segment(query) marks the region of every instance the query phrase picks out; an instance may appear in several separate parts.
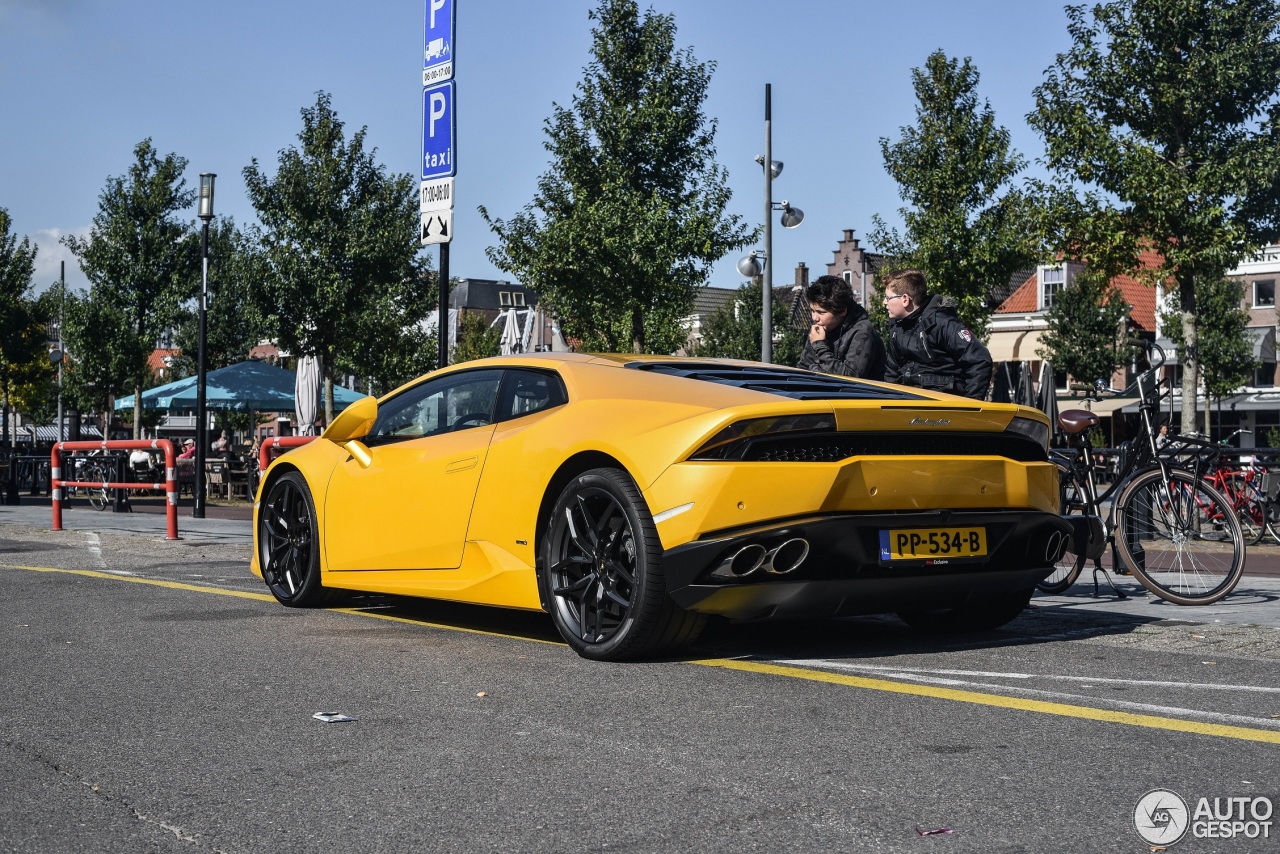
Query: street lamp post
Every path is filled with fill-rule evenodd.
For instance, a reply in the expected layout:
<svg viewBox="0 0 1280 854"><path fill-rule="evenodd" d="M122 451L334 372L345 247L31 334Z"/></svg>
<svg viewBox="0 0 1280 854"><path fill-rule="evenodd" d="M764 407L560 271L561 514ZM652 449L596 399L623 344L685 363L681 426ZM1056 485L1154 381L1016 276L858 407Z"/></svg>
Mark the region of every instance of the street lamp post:
<svg viewBox="0 0 1280 854"><path fill-rule="evenodd" d="M781 223L784 228L794 228L803 221L804 215L800 209L792 207L785 200L779 204L773 203L772 183L783 171L783 162L772 160L771 131L771 84L765 84L765 152L755 160L762 165L764 176L764 249L762 254L753 250L749 256L738 263L737 268L740 273L751 278L762 275L762 320L761 361L767 363L772 362L772 290L773 284L772 213L776 210L782 211Z"/></svg>
<svg viewBox="0 0 1280 854"><path fill-rule="evenodd" d="M209 239L210 223L213 217L215 173L201 173L200 182L198 216L203 221L202 252L202 284L199 304L198 339L197 419L196 432L195 475L193 507L193 518L205 518L205 459L208 446L207 433L206 384L206 347L208 287Z"/></svg>

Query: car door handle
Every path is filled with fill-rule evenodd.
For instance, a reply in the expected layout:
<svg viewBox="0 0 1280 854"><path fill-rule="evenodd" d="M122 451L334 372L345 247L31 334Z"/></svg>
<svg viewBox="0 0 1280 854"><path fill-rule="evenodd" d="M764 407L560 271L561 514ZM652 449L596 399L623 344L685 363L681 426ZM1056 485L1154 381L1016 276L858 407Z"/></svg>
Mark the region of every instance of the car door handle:
<svg viewBox="0 0 1280 854"><path fill-rule="evenodd" d="M475 467L478 463L478 456L466 458L453 461L447 464L446 469L446 473L453 473L468 470Z"/></svg>

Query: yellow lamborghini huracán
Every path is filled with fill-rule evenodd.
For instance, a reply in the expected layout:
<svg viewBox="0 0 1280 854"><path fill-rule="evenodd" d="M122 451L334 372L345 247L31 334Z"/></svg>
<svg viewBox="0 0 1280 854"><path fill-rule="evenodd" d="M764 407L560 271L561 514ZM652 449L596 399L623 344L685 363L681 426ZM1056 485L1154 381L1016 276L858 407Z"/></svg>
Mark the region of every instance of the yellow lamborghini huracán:
<svg viewBox="0 0 1280 854"><path fill-rule="evenodd" d="M253 570L285 606L323 605L338 591L363 591L548 611L569 646L585 657L613 660L652 655L693 641L709 614L744 620L896 613L913 626L933 630L980 630L999 626L1016 616L1067 545L1089 534L1060 516L1057 471L1047 459L1048 421L1038 410L757 363L650 356L537 353L469 362L433 372L377 400L366 397L341 413L318 440L278 458L264 475L255 509Z"/></svg>

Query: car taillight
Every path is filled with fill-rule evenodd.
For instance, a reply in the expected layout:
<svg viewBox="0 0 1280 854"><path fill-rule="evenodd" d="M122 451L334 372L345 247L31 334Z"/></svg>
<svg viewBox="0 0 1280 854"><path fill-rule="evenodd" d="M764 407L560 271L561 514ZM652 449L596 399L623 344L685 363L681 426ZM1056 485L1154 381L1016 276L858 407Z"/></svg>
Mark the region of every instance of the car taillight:
<svg viewBox="0 0 1280 854"><path fill-rule="evenodd" d="M1047 452L1050 438L1050 431L1048 426L1036 420L1022 417L1015 417L1006 429L1006 432L1028 437L1036 442Z"/></svg>
<svg viewBox="0 0 1280 854"><path fill-rule="evenodd" d="M782 416L753 419L736 422L726 427L713 436L691 456L690 460L718 460L739 459L746 446L756 439L775 437L782 434L809 434L835 431L835 420L832 414Z"/></svg>

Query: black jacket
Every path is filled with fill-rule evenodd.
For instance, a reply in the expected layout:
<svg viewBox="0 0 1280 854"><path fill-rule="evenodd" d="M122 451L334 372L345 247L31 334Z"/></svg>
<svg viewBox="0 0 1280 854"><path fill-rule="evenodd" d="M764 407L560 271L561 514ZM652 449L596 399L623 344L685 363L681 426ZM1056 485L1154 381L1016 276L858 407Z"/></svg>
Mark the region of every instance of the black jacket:
<svg viewBox="0 0 1280 854"><path fill-rule="evenodd" d="M818 342L807 342L796 367L821 372L874 380L883 380L885 372L885 348L865 309L855 303L851 307L835 336Z"/></svg>
<svg viewBox="0 0 1280 854"><path fill-rule="evenodd" d="M979 400L985 399L992 372L992 359L986 347L957 317L953 306L939 294L929 296L920 310L893 323L888 340L885 379L891 382L961 395Z"/></svg>

